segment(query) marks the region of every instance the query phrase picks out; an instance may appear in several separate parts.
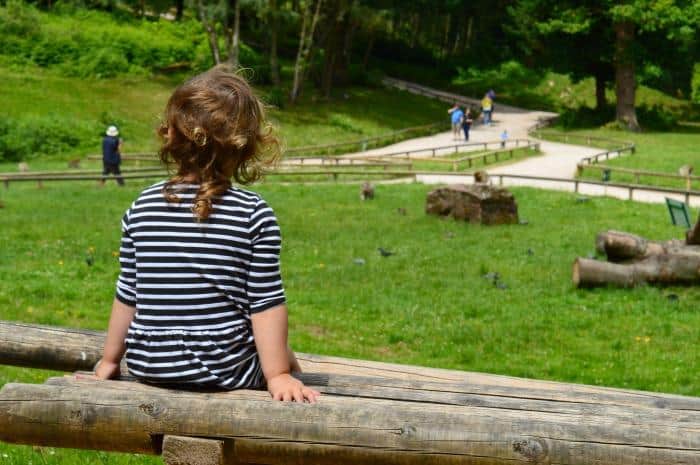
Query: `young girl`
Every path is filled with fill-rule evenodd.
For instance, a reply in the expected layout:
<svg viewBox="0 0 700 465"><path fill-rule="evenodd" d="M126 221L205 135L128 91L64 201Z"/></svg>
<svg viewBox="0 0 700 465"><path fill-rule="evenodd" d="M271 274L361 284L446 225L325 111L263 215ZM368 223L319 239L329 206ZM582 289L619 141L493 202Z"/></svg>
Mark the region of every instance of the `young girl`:
<svg viewBox="0 0 700 465"><path fill-rule="evenodd" d="M186 82L174 91L166 106L165 120L159 132L162 139L160 158L174 174L170 180L153 185L142 192L123 217L120 253L121 272L119 276L103 356L95 371L96 378L106 379L118 376L120 360L125 353L129 373L144 382L232 389L266 386L275 400L315 402L319 394L291 376L291 371L300 371L299 363L287 345L287 312L279 267L280 233L274 213L258 194L231 186L231 178L241 184L249 184L260 177L263 166L276 160L279 154L277 141L266 124L262 105L243 78L217 67Z"/></svg>

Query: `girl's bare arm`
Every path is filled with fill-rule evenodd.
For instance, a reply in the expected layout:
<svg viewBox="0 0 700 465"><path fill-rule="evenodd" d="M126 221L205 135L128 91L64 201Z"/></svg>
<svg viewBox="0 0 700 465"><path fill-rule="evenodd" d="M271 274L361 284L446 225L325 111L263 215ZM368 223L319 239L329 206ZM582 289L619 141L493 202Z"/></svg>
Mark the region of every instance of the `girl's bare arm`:
<svg viewBox="0 0 700 465"><path fill-rule="evenodd" d="M120 363L125 351L125 340L129 326L136 312L136 308L125 304L115 298L113 304L106 338L102 358L98 363L95 370L96 377L103 379L110 379L118 376Z"/></svg>

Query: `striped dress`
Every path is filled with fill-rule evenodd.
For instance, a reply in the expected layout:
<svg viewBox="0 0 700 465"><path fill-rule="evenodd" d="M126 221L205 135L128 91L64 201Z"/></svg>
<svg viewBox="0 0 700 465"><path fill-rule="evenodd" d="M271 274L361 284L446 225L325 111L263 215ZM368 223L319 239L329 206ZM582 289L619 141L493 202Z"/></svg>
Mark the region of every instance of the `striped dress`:
<svg viewBox="0 0 700 465"><path fill-rule="evenodd" d="M144 190L123 217L120 256L121 271L117 283L116 298L137 310L126 337L126 361L130 373L146 383L191 384L232 389L264 386L264 379L254 343L250 319L251 315L285 303L279 264L281 240L279 228L273 211L257 194L233 187L227 190L215 204L208 220L198 222L191 211L192 202L198 189L198 185L180 185L176 191L181 203L169 203L165 200L162 181Z"/></svg>

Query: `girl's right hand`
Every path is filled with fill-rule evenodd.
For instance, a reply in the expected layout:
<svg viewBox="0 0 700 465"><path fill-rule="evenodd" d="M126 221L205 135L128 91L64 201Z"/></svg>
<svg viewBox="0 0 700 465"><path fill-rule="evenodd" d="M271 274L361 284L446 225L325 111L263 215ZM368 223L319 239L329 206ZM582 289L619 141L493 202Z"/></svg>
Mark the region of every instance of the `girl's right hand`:
<svg viewBox="0 0 700 465"><path fill-rule="evenodd" d="M273 377L267 381L267 388L274 400L285 401L295 401L301 403L306 402L315 404L321 393L306 386L300 381L287 373L284 373Z"/></svg>
<svg viewBox="0 0 700 465"><path fill-rule="evenodd" d="M101 379L111 379L119 377L120 373L120 365L119 363L104 361L106 360L102 359L96 364L95 370L95 374L96 378Z"/></svg>

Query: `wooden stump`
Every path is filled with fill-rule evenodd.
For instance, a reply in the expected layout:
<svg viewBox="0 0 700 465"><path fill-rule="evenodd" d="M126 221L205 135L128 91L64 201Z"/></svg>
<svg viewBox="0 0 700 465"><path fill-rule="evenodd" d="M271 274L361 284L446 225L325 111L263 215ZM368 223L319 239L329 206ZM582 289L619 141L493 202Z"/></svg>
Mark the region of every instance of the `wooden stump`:
<svg viewBox="0 0 700 465"><path fill-rule="evenodd" d="M441 216L451 216L457 220L462 220L485 225L510 224L518 224L517 204L512 194L506 189L483 184L465 185L458 184L437 189L430 192L426 199L426 213Z"/></svg>

